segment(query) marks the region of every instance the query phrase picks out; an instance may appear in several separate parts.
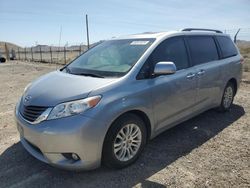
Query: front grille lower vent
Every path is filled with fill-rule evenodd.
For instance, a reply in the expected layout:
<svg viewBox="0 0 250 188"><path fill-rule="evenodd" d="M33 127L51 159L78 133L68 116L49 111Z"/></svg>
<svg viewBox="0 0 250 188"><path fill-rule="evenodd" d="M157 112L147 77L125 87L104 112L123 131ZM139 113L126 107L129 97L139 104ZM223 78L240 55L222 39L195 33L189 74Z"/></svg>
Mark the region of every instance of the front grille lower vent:
<svg viewBox="0 0 250 188"><path fill-rule="evenodd" d="M20 112L21 114L24 118L25 119L31 122L33 122L49 107L33 106L26 106L22 104L21 104L20 108Z"/></svg>

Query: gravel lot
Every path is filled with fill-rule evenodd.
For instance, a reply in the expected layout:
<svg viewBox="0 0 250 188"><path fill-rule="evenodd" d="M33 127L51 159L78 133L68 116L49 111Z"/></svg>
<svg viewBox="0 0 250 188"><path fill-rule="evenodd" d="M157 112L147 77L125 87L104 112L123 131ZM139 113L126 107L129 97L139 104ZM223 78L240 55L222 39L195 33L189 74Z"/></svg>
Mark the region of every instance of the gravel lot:
<svg viewBox="0 0 250 188"><path fill-rule="evenodd" d="M208 111L167 131L160 135L149 143L138 161L133 165L125 169L119 170L112 170L104 167L88 172L73 172L60 170L52 167L37 160L31 156L24 150L19 141L19 137L15 125L13 113L15 105L25 86L36 77L56 69L56 65L35 64L20 62L10 62L12 63L0 64L0 170L0 187L108 187L176 187L250 187L250 77L250 73L244 75L244 80L236 97L234 106L230 112L224 113L219 113L213 110Z"/></svg>

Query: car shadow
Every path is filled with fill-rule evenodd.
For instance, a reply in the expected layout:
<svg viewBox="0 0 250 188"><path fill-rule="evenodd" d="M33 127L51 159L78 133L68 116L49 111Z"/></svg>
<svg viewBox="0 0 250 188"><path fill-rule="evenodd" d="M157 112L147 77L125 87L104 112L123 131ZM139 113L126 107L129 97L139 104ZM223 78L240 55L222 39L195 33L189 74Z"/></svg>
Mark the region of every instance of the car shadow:
<svg viewBox="0 0 250 188"><path fill-rule="evenodd" d="M75 172L62 170L54 168L35 159L25 151L20 142L11 146L2 153L0 157L0 187L9 187L14 185L18 187L34 187L38 186L49 187L119 187L130 187L140 183L142 187L165 187L159 184L146 179L163 169L182 156L188 154L194 149L200 146L237 120L245 114L244 107L237 105L233 105L230 112L220 113L214 110L210 110L175 127L166 131L154 139L149 142L141 156L136 162L136 163L124 169L119 170L109 169L103 166L95 170L84 172Z"/></svg>

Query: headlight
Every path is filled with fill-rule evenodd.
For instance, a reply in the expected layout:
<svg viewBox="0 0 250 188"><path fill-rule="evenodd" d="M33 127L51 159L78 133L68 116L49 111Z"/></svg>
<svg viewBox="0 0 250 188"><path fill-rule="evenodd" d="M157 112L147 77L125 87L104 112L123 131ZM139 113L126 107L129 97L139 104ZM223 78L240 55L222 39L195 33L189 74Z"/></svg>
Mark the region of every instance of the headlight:
<svg viewBox="0 0 250 188"><path fill-rule="evenodd" d="M53 108L48 117L47 120L56 119L73 115L77 114L82 113L87 110L94 107L98 104L101 99L101 96L94 96L85 99L68 102L59 104Z"/></svg>

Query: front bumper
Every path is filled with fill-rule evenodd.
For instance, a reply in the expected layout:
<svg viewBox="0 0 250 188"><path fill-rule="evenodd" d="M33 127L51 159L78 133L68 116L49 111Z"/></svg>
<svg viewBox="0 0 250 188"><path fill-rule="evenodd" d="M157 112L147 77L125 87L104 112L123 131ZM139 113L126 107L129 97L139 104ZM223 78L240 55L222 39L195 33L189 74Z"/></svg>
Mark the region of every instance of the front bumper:
<svg viewBox="0 0 250 188"><path fill-rule="evenodd" d="M24 120L17 110L16 113L16 117L17 127L19 131L20 135L20 139L22 144L27 151L36 158L44 162L60 168L71 170L88 170L93 169L99 167L101 162L102 148L103 143L106 131L105 123L87 117L83 115L77 115L69 117L53 120L43 121L38 124L34 125L30 124ZM64 156L63 153L74 153L78 155L80 159L76 160L70 159Z"/></svg>

